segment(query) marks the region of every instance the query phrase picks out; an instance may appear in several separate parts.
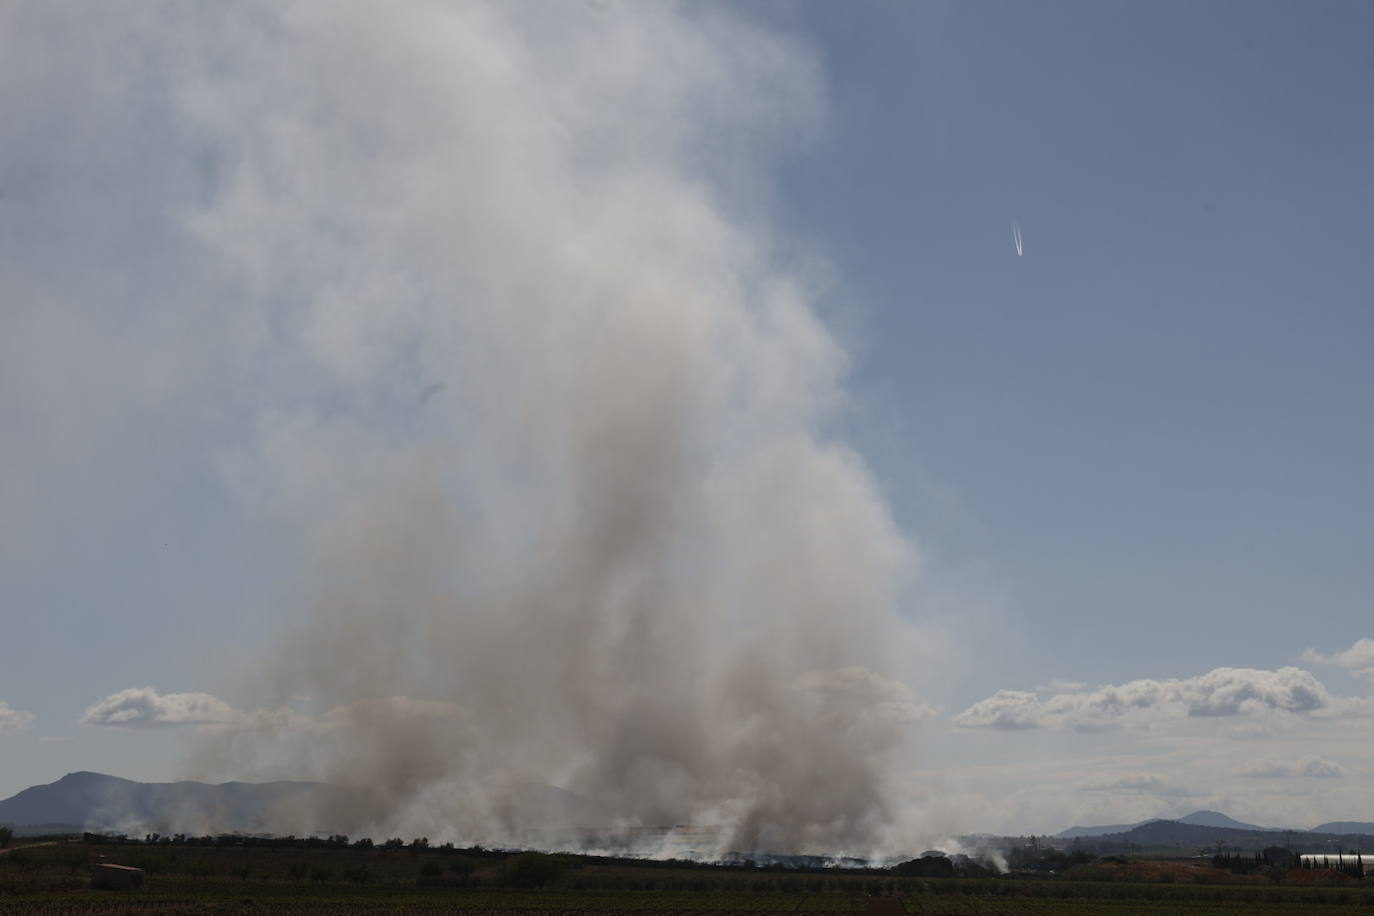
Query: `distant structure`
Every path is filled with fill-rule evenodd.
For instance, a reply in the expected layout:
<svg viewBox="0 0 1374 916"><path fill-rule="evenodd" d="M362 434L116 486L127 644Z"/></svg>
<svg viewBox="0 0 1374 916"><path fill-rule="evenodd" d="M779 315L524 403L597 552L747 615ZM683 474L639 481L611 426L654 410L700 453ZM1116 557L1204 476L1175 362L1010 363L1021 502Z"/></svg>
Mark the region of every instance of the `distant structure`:
<svg viewBox="0 0 1374 916"><path fill-rule="evenodd" d="M143 881L144 873L141 868L104 863L99 863L93 866L92 889L118 890L132 890L140 888Z"/></svg>

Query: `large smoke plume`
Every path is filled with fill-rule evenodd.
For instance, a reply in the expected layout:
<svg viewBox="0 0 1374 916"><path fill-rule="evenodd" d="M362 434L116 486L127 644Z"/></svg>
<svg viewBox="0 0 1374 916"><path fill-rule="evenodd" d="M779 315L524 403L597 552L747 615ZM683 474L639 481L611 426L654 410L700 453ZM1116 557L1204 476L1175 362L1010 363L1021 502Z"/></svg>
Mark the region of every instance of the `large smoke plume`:
<svg viewBox="0 0 1374 916"><path fill-rule="evenodd" d="M166 142L183 144L206 193L176 216L195 253L206 326L250 434L221 463L258 525L304 546L284 607L283 644L237 694L280 713L219 731L197 753L199 771L288 772L366 788L355 810L318 812L318 819L381 833L484 842L539 842L555 829L708 826L711 849L870 853L893 836L892 773L920 708L900 683L898 581L913 560L860 459L834 436L846 356L817 313L819 266L770 233L768 169L821 124L824 90L807 49L722 9L665 4L273 3L180 7L108 30L138 42L170 124Z"/></svg>

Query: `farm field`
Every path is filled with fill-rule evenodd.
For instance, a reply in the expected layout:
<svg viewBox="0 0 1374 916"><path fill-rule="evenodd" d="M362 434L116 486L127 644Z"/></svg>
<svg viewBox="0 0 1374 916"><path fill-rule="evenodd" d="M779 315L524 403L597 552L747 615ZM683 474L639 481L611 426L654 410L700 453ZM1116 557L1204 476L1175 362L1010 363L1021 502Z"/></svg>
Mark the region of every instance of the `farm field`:
<svg viewBox="0 0 1374 916"><path fill-rule="evenodd" d="M258 848L199 846L96 846L68 840L16 849L0 856L0 916L15 914L439 913L522 914L860 913L959 916L966 914L1210 914L1335 912L1374 913L1374 887L1298 887L1252 883L1182 883L1074 880L1062 877L913 878L877 871L786 871L757 868L718 868L604 859L437 850L326 848ZM143 867L147 875L143 889L122 892L90 890L90 866L102 855L109 861ZM1226 881L1228 874L1203 874L1206 880Z"/></svg>

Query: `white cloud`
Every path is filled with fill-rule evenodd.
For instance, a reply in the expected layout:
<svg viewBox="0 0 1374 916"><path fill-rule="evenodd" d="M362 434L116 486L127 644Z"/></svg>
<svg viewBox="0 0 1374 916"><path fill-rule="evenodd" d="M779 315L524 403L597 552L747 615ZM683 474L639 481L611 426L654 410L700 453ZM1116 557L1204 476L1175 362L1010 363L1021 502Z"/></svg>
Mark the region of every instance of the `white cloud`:
<svg viewBox="0 0 1374 916"><path fill-rule="evenodd" d="M1329 706L1332 700L1325 687L1309 672L1293 667L1285 667L1277 670L1218 668L1198 678L1164 683L1176 687L1188 708L1188 714L1196 716L1227 716L1274 710L1293 712L1309 712Z"/></svg>
<svg viewBox="0 0 1374 916"><path fill-rule="evenodd" d="M1297 759L1271 759L1259 760L1248 766L1242 771L1243 775L1256 778L1309 777L1322 778L1335 778L1344 777L1348 772L1339 764L1314 755Z"/></svg>
<svg viewBox="0 0 1374 916"><path fill-rule="evenodd" d="M465 715L464 709L454 703L401 696L370 698L332 708L316 718L284 707L274 710L241 710L210 694L198 692L160 694L153 686L123 690L106 697L89 707L82 717L82 724L134 728L150 728L180 726L205 726L246 730L290 730L305 733L320 733L361 726L371 722L391 720L453 720Z"/></svg>
<svg viewBox="0 0 1374 916"><path fill-rule="evenodd" d="M1003 729L1026 729L1040 727L1043 723L1044 711L1039 699L1033 692L1000 689L990 697L976 703L955 717L955 724L968 728L985 727Z"/></svg>
<svg viewBox="0 0 1374 916"><path fill-rule="evenodd" d="M200 725L229 725L243 723L245 715L220 699L205 693L196 692L161 694L153 687L126 689L110 695L90 706L85 712L81 720L83 724L137 728Z"/></svg>
<svg viewBox="0 0 1374 916"><path fill-rule="evenodd" d="M1374 639L1365 637L1358 640L1347 650L1329 655L1324 655L1309 647L1303 654L1303 660L1312 663L1325 664L1343 668L1357 675L1374 681Z"/></svg>
<svg viewBox="0 0 1374 916"><path fill-rule="evenodd" d="M36 717L31 713L14 709L4 701L0 701L0 731L21 729L27 727Z"/></svg>
<svg viewBox="0 0 1374 916"><path fill-rule="evenodd" d="M1159 720L1186 717L1254 715L1275 712L1306 713L1330 708L1334 702L1324 686L1308 671L1287 666L1278 670L1219 668L1194 678L1160 680L1144 679L1087 690L1076 690L1054 694L1042 700L1031 692L1002 689L956 716L954 722L961 727L1012 729L1046 728L1094 731L1118 725L1147 725Z"/></svg>

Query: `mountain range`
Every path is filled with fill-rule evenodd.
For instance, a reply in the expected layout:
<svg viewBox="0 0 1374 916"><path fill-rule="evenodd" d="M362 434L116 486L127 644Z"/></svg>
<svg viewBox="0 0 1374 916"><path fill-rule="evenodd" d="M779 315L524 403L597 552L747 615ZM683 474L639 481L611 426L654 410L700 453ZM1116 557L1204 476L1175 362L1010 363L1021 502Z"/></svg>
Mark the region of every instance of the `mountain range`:
<svg viewBox="0 0 1374 916"><path fill-rule="evenodd" d="M367 828L374 819L368 814L385 814L375 804L380 800L365 791L316 782L208 783L197 782L145 783L92 772L73 772L53 783L31 787L0 801L0 825L12 825L19 833L102 832L175 834L267 833L300 835L350 833ZM614 819L584 797L558 787L529 783L514 785L503 799L503 812L517 823L550 825L609 825Z"/></svg>
<svg viewBox="0 0 1374 916"><path fill-rule="evenodd" d="M324 783L286 781L262 783L227 782L215 785L199 782L145 783L92 772L73 772L50 784L30 787L0 802L0 823L19 827L40 825L53 829L164 833L267 832L285 816L299 816L303 823L314 819L304 816L346 801L347 791Z"/></svg>
<svg viewBox="0 0 1374 916"><path fill-rule="evenodd" d="M53 783L31 787L0 801L0 825L12 825L21 833L43 832L114 831L128 833L260 833L297 834L348 833L360 827L357 823L325 823L321 818L357 815L365 808L363 791L316 782L208 783L197 782L145 783L92 772L73 772ZM1109 849L1148 846L1203 846L1224 842L1232 848L1262 848L1301 834L1305 846L1338 843L1374 848L1374 822L1341 821L1325 823L1311 829L1265 827L1237 821L1220 812L1202 810L1175 820L1149 820L1131 824L1070 827L1054 837ZM612 820L587 799L558 787L532 784L516 788L509 810L523 823L591 826Z"/></svg>
<svg viewBox="0 0 1374 916"><path fill-rule="evenodd" d="M1178 819L1151 819L1130 824L1091 826L1074 826L1055 834L1055 838L1068 839L1124 834L1153 823L1166 823L1254 832L1294 832L1337 835L1358 834L1374 834L1374 822L1341 821L1325 823L1309 829L1288 827L1267 827L1240 822L1220 812L1205 810L1199 810Z"/></svg>

